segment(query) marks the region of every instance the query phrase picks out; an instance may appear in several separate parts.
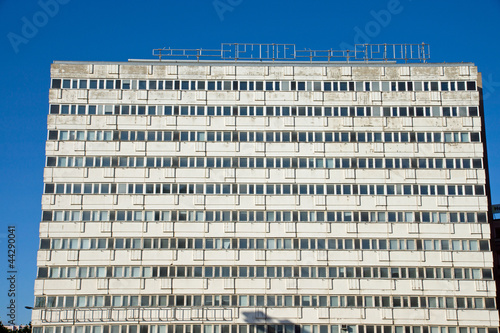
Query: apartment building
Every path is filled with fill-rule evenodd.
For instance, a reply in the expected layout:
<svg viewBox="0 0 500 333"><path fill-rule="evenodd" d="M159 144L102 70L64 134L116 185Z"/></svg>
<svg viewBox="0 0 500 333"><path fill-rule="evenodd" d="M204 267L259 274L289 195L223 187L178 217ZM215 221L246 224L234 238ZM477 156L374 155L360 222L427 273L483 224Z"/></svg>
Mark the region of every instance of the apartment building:
<svg viewBox="0 0 500 333"><path fill-rule="evenodd" d="M490 207L480 74L472 63L403 63L396 61L300 61L165 59L153 60L131 60L127 62L81 62L59 61L52 63L38 267L32 323L36 333L491 333L497 333L499 322L490 238Z"/></svg>

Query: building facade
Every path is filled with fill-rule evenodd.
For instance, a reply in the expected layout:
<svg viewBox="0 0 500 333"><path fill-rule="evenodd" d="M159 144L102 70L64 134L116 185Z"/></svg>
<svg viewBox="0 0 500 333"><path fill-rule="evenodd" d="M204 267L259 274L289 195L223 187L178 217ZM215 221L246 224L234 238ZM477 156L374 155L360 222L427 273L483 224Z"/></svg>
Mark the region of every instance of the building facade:
<svg viewBox="0 0 500 333"><path fill-rule="evenodd" d="M492 205L492 209L493 219L491 223L491 231L492 229L491 242L494 259L494 274L496 283L497 293L497 303L499 302L500 296L500 236L500 205L496 204Z"/></svg>
<svg viewBox="0 0 500 333"><path fill-rule="evenodd" d="M328 63L217 61L136 61L118 63L56 62L52 65L44 180L33 325L36 333L461 333L497 333L499 323L490 239L490 211L480 75L473 64Z"/></svg>

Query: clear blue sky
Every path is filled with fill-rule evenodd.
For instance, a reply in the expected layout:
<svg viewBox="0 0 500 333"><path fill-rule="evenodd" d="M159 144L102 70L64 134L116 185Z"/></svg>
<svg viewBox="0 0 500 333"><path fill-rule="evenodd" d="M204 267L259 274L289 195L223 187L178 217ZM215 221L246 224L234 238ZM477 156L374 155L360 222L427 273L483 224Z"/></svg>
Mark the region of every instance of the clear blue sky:
<svg viewBox="0 0 500 333"><path fill-rule="evenodd" d="M431 62L474 62L483 74L489 160L493 203L500 203L500 154L497 149L500 142L499 122L496 118L500 104L500 71L499 64L500 0L467 1L463 0L393 0L351 1L314 0L304 1L222 0L210 1L193 0L173 1L167 0L131 1L61 0L57 12L53 6L47 9L51 15L42 14L43 6L36 1L0 0L0 58L2 78L0 82L0 130L1 172L0 201L1 205L0 248L0 320L6 321L7 286L6 281L7 254L5 238L8 225L17 225L17 268L18 272L17 323L28 323L30 314L23 306L33 304L33 290L36 267L44 159L44 143L46 139L46 117L48 110L49 68L53 60L114 61L151 57L151 49L166 46L177 48L218 48L221 42L272 43L295 43L297 48L328 49L339 49L342 43L353 44L360 30L365 36L357 38L360 43L431 43ZM375 18L380 11L389 9L393 12L378 22ZM25 22L39 24L35 31L24 28Z"/></svg>

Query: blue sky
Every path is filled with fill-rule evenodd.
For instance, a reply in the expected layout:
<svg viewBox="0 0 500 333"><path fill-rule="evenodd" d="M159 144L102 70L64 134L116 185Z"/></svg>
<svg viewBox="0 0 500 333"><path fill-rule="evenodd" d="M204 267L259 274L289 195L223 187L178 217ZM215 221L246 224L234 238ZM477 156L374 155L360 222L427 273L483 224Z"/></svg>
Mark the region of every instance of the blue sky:
<svg viewBox="0 0 500 333"><path fill-rule="evenodd" d="M500 154L497 148L500 143L499 123L496 117L500 103L500 70L499 65L500 0L464 1L390 0L352 1L311 0L307 1L237 0L188 0L178 1L160 0L106 2L93 0L59 0L57 9L53 4L57 0L27 1L0 0L0 58L2 78L0 82L0 149L3 161L0 165L0 199L2 211L0 225L0 320L6 322L7 287L6 282L7 251L5 237L8 225L15 225L17 230L17 323L27 323L31 313L23 307L33 304L33 295L41 201L50 65L54 60L113 61L151 58L152 49L161 47L186 48L218 48L221 42L260 43L293 43L300 49L338 49L344 44L365 43L429 43L431 47L431 62L474 62L483 74L487 138L493 203L500 203Z"/></svg>

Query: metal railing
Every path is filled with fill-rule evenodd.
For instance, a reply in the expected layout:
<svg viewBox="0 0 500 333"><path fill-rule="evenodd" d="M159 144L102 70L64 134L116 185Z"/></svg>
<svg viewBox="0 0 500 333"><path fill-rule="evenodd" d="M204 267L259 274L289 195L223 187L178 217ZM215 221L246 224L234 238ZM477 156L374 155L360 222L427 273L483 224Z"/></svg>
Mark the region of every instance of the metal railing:
<svg viewBox="0 0 500 333"><path fill-rule="evenodd" d="M168 307L132 307L128 308L108 307L94 307L92 308L45 309L35 309L41 310L39 318L43 323L70 323L75 324L80 323L103 322L128 322L132 321L157 322L165 321L167 322L188 320L193 321L220 320L227 321L236 319L236 312L231 308L207 307L180 307L176 308Z"/></svg>
<svg viewBox="0 0 500 333"><path fill-rule="evenodd" d="M301 50L297 50L295 44L264 44L242 43L222 43L220 49L180 49L162 48L153 50L153 56L158 56L160 61L165 59L182 60L197 60L252 61L297 61L312 62L316 61L333 62L368 62L372 61L383 62L393 62L397 61L426 63L430 58L430 46L424 43L418 44L356 44L353 50L313 50L307 49Z"/></svg>

